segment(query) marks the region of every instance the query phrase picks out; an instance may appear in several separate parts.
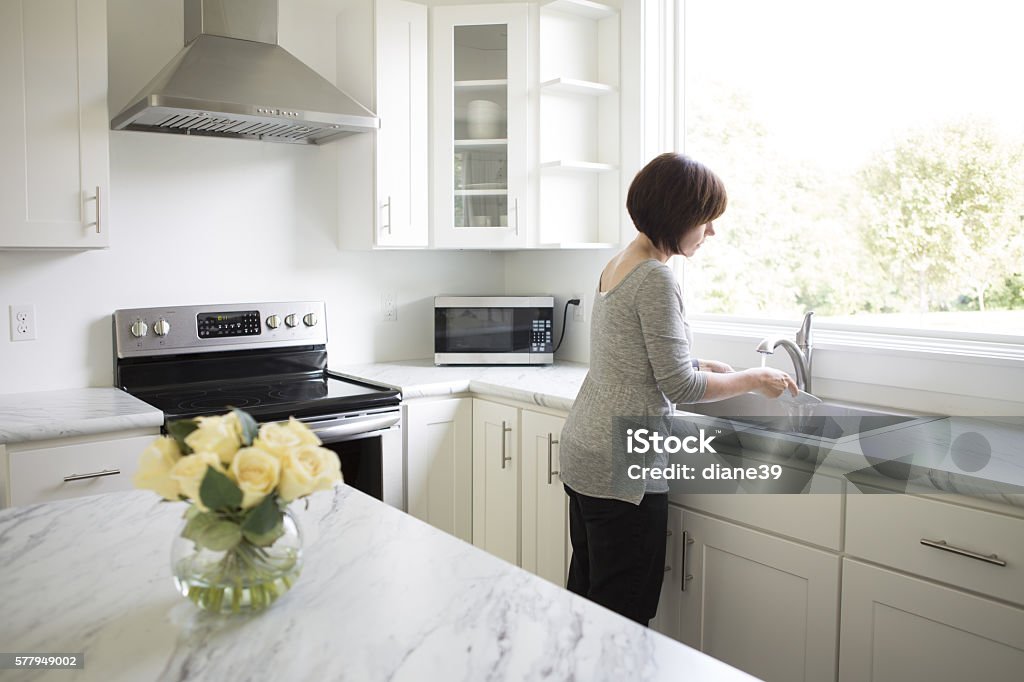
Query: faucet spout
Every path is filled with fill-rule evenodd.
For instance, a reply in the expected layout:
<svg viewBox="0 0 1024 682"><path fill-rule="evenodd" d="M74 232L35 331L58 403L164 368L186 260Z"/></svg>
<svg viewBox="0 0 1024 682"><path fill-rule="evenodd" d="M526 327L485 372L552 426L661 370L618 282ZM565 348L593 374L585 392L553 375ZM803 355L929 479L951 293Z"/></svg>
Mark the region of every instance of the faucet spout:
<svg viewBox="0 0 1024 682"><path fill-rule="evenodd" d="M805 314L802 324L796 335L796 342L786 338L778 337L769 337L761 340L757 347L757 352L769 355L773 354L780 345L788 353L794 365L797 387L804 391L811 392L811 364L813 347L811 330L814 311Z"/></svg>

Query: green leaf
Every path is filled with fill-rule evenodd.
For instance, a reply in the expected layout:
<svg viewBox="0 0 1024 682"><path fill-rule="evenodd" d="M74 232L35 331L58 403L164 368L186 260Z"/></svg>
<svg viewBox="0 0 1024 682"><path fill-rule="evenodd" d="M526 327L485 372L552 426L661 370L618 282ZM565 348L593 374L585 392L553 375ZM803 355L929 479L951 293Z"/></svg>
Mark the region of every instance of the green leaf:
<svg viewBox="0 0 1024 682"><path fill-rule="evenodd" d="M197 506L193 504L189 504L186 509L183 515L183 519L190 520L202 513Z"/></svg>
<svg viewBox="0 0 1024 682"><path fill-rule="evenodd" d="M167 427L168 434L176 441L183 455L191 454L192 450L185 441L186 437L198 428L198 424L196 420L192 419L176 420L168 422Z"/></svg>
<svg viewBox="0 0 1024 682"><path fill-rule="evenodd" d="M231 410L236 416L242 428L242 444L247 447L250 446L258 434L258 425L254 418L245 411L238 409Z"/></svg>
<svg viewBox="0 0 1024 682"><path fill-rule="evenodd" d="M207 512L199 512L189 518L181 534L184 538L198 542L202 535L209 526L219 520L215 514ZM194 506L189 508L195 509Z"/></svg>
<svg viewBox="0 0 1024 682"><path fill-rule="evenodd" d="M241 491L234 482L221 472L212 467L208 466L200 486L199 494L201 502L208 508L212 510L231 510L240 508L243 496Z"/></svg>
<svg viewBox="0 0 1024 682"><path fill-rule="evenodd" d="M206 526L195 540L198 544L211 550L218 551L228 550L236 546L242 539L242 534L238 525L230 521L215 518L212 523Z"/></svg>
<svg viewBox="0 0 1024 682"><path fill-rule="evenodd" d="M283 534L282 514L275 501L276 495L268 495L256 506L248 512L241 526L242 533L246 540L258 546L269 546Z"/></svg>

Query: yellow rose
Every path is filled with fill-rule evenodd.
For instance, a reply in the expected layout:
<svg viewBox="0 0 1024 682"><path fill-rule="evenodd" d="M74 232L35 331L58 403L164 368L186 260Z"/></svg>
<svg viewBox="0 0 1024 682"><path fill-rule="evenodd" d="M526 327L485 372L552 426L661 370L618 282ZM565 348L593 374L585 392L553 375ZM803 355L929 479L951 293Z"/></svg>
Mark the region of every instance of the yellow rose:
<svg viewBox="0 0 1024 682"><path fill-rule="evenodd" d="M181 453L174 439L166 436L161 436L153 441L141 454L139 468L133 478L133 482L136 487L155 491L167 500L177 500L179 495L179 487L177 482L170 477L170 472L181 457Z"/></svg>
<svg viewBox="0 0 1024 682"><path fill-rule="evenodd" d="M278 422L265 424L260 427L258 436L255 440L253 445L279 457L283 457L287 453L303 445L320 445L320 440L306 425L291 417L288 422Z"/></svg>
<svg viewBox="0 0 1024 682"><path fill-rule="evenodd" d="M224 472L223 466L217 454L207 451L199 451L187 456L181 457L171 470L170 477L176 482L181 494L187 497L202 511L208 511L207 507L202 504L199 493L200 487L208 467L212 467L219 471Z"/></svg>
<svg viewBox="0 0 1024 682"><path fill-rule="evenodd" d="M310 494L315 491L328 489L341 480L340 461L332 450L308 444L287 452L281 458L281 468L279 494L286 502Z"/></svg>
<svg viewBox="0 0 1024 682"><path fill-rule="evenodd" d="M230 464L235 454L242 444L242 429L237 417L233 412L224 416L206 417L197 417L199 426L185 438L185 443L196 452L204 451L215 453L223 464Z"/></svg>
<svg viewBox="0 0 1024 682"><path fill-rule="evenodd" d="M235 482L243 493L242 508L247 509L259 504L265 496L271 493L278 484L281 466L277 457L257 447L248 447L238 451L231 464L230 473Z"/></svg>

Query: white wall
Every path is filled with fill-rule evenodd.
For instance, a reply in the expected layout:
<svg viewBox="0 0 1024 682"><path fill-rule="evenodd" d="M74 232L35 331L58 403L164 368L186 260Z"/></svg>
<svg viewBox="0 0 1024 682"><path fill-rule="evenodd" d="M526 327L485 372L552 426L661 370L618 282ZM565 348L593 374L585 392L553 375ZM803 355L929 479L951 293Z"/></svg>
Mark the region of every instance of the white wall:
<svg viewBox="0 0 1024 682"><path fill-rule="evenodd" d="M326 300L331 364L429 357L432 353L432 295L443 293L496 292L504 289L504 258L501 254L458 252L341 252L337 247L336 169L343 160L336 146L310 147L213 138L116 131L111 133L111 249L92 253L0 252L0 393L112 385L111 311L121 307L303 299ZM115 114L182 45L182 0L109 0L110 109ZM330 79L334 71L333 11L327 2L283 0L280 43ZM37 309L37 341L11 343L6 309L10 303L33 303ZM380 295L386 291L398 294L398 321L380 321Z"/></svg>

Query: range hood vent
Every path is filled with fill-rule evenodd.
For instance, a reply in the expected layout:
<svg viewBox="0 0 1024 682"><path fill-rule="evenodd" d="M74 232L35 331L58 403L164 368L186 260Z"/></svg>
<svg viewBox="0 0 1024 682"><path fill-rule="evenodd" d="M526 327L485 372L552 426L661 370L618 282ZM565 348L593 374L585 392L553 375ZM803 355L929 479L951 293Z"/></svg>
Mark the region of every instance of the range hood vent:
<svg viewBox="0 0 1024 682"><path fill-rule="evenodd" d="M301 144L322 144L352 134L378 129L379 121L374 114L277 44L278 0L185 0L185 46L110 124L115 129L238 138Z"/></svg>

